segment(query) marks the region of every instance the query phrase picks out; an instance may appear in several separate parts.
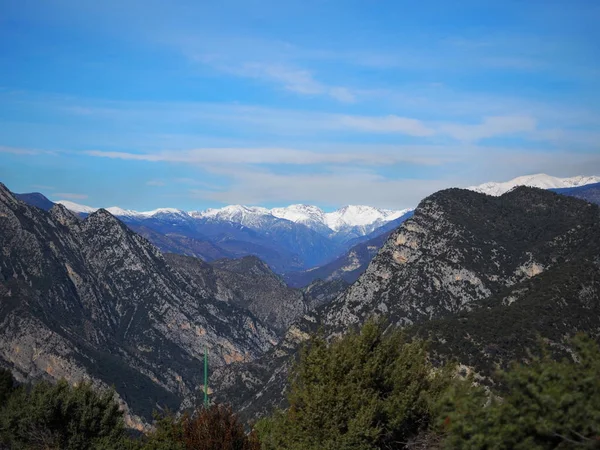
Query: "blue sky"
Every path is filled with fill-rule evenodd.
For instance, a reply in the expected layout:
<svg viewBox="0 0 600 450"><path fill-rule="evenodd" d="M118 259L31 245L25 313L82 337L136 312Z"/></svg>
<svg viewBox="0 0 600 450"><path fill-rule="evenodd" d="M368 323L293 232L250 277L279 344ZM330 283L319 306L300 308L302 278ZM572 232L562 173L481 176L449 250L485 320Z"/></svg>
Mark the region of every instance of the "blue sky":
<svg viewBox="0 0 600 450"><path fill-rule="evenodd" d="M168 206L191 210L236 203L271 206L305 202L329 209L351 203L391 208L411 207L425 196L441 188L504 180L523 174L543 172L556 176L600 175L600 2L595 0L409 1L302 0L276 1L162 1L0 0L0 180L15 192L41 191L53 200L66 199L94 206L114 206L142 210Z"/></svg>

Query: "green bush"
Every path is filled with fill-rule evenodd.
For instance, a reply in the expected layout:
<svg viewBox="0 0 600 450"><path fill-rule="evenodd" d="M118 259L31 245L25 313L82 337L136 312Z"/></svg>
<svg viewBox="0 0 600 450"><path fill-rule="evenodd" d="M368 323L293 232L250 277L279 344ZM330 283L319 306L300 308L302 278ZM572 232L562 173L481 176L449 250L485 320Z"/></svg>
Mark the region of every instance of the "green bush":
<svg viewBox="0 0 600 450"><path fill-rule="evenodd" d="M528 365L514 364L511 369L501 375L505 388L501 399L495 396L489 397L483 390L457 387L448 390L441 400L440 427L446 435L444 446L449 449L523 449L532 450L590 448L600 448L600 347L591 339L580 336L573 341L577 362L572 360L554 361L548 352Z"/></svg>
<svg viewBox="0 0 600 450"><path fill-rule="evenodd" d="M2 407L16 388L14 379L10 371L6 369L0 368L0 407Z"/></svg>
<svg viewBox="0 0 600 450"><path fill-rule="evenodd" d="M0 442L12 449L51 449L74 450L122 448L124 444L125 429L123 422L123 415L114 399L112 391L97 394L87 382L72 388L66 381L62 380L55 384L44 382L38 383L29 388L23 386L12 390L0 410Z"/></svg>
<svg viewBox="0 0 600 450"><path fill-rule="evenodd" d="M435 370L428 360L426 345L421 341L407 342L403 333L399 331L384 333L385 325L380 322L370 321L357 333L350 333L328 345L322 337L314 337L304 350L290 378L289 410L277 411L271 418L261 420L256 427L264 449L304 449L359 450L391 448L402 448L411 439L428 428L432 417L431 407L451 382L451 367Z"/></svg>

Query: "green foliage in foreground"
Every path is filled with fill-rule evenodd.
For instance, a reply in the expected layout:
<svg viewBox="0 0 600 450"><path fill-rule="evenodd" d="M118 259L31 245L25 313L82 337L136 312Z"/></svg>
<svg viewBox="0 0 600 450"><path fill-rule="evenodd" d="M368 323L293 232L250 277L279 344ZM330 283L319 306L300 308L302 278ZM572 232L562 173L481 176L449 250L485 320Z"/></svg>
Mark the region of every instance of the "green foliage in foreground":
<svg viewBox="0 0 600 450"><path fill-rule="evenodd" d="M502 399L495 397L490 400L483 390L456 385L446 393L441 403L440 420L442 430L446 432L445 447L451 449L521 449L526 450L600 448L600 349L597 343L588 338L579 336L572 341L578 363L571 360L555 361L547 354L528 365L515 365L502 375L505 386Z"/></svg>
<svg viewBox="0 0 600 450"><path fill-rule="evenodd" d="M260 450L260 446L255 433L246 434L243 425L229 406L221 405L213 405L209 408L197 410L193 415L185 414L178 418L169 414L157 418L154 431L144 438L140 450Z"/></svg>
<svg viewBox="0 0 600 450"><path fill-rule="evenodd" d="M3 384L11 388L0 393L5 397L0 410L0 442L11 449L58 449L65 450L110 449L121 448L125 432L122 413L113 398L113 392L98 393L92 389L91 385L86 383L72 388L64 379L56 384L44 382L37 383L28 389L24 387L12 388L12 380L8 383L2 375Z"/></svg>
<svg viewBox="0 0 600 450"><path fill-rule="evenodd" d="M0 449L91 450L283 450L460 449L507 450L600 449L600 346L590 339L580 335L572 341L573 358L556 362L548 351L528 365L516 364L502 374L502 390L491 393L457 377L452 366L437 369L429 362L426 345L420 341L408 342L401 331L384 332L383 323L370 321L357 333L351 333L330 344L320 337L314 338L304 350L291 375L290 408L260 421L256 427L261 442L254 433L247 434L231 408L217 405L178 417L170 415L158 417L152 432L135 440L127 435L113 391L98 393L87 383L72 388L63 380L54 385L44 382L29 386L17 386L8 371L0 370Z"/></svg>
<svg viewBox="0 0 600 450"><path fill-rule="evenodd" d="M451 368L435 370L428 360L424 342L406 342L403 332L397 331L384 333L384 323L370 321L357 333L351 333L329 345L321 337L315 337L305 349L291 376L290 406L287 411L278 411L272 417L258 422L257 428L264 450L282 449L325 450L400 448L420 432L428 428L432 419L432 407L451 382Z"/></svg>
<svg viewBox="0 0 600 450"><path fill-rule="evenodd" d="M246 434L242 424L229 406L217 405L178 417L168 414L156 417L153 431L136 439L129 437L124 426L123 415L112 391L96 392L87 382L73 388L64 379L55 384L40 382L30 386L17 386L10 372L0 368L0 449L19 450L23 449L56 450L261 450L255 433Z"/></svg>

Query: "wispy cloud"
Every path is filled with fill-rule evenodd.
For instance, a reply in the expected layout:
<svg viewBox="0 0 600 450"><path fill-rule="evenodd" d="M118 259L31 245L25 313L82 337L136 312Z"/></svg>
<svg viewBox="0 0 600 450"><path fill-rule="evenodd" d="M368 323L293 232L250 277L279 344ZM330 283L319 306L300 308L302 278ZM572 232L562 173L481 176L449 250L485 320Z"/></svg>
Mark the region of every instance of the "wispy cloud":
<svg viewBox="0 0 600 450"><path fill-rule="evenodd" d="M232 184L227 188L216 191L208 189L194 189L190 191L191 197L228 204L235 203L251 204L285 204L301 202L330 205L344 205L352 202L382 207L405 207L414 206L416 200L452 184L447 180L405 180L390 179L373 172L365 170L337 171L321 174L279 174L263 170L259 171L237 170L233 168L220 168L213 172L232 179Z"/></svg>
<svg viewBox="0 0 600 450"><path fill-rule="evenodd" d="M531 152L525 149L469 147L462 155L458 166L465 168L468 164L474 168L454 173L444 171L444 176L421 179L415 178L395 178L383 175L371 167L351 168L331 167L323 173L281 173L265 168L230 166L207 167L208 171L228 182L217 188L194 188L189 191L192 198L229 204L233 203L256 204L288 204L292 202L303 202L339 206L353 202L388 208L414 207L424 197L438 190L453 187L463 187L489 181L489 173L495 173L499 179L508 179L528 173L546 172L558 176L569 176L600 173L600 154L572 154L567 151L546 152Z"/></svg>
<svg viewBox="0 0 600 450"><path fill-rule="evenodd" d="M258 80L274 84L279 87L297 94L311 96L326 96L341 102L350 103L357 101L356 92L346 87L327 84L317 80L312 71L302 68L295 67L281 63L273 62L225 62L212 58L196 57L195 60L209 65L215 69L236 76Z"/></svg>
<svg viewBox="0 0 600 450"><path fill-rule="evenodd" d="M73 200L80 200L87 199L88 195L76 193L72 193L56 192L57 193L53 193L53 197L57 198L61 198Z"/></svg>
<svg viewBox="0 0 600 450"><path fill-rule="evenodd" d="M27 148L23 148L8 146L4 146L0 145L0 153L4 153L16 155L21 155L25 156L34 155L56 155L57 153L56 151L37 149Z"/></svg>
<svg viewBox="0 0 600 450"><path fill-rule="evenodd" d="M444 149L424 146L383 146L379 148L369 146L361 151L338 151L318 152L307 150L280 148L205 148L177 151L167 151L155 153L136 153L93 150L85 151L87 155L96 157L127 160L158 162L187 163L205 165L217 164L244 165L278 164L291 165L315 165L330 164L380 166L404 163L423 165L436 165L448 160L450 156L443 156ZM424 149L438 151L435 155L423 153Z"/></svg>
<svg viewBox="0 0 600 450"><path fill-rule="evenodd" d="M164 181L160 180L150 180L146 182L147 187L148 186L152 186L159 187L165 186L166 183Z"/></svg>
<svg viewBox="0 0 600 450"><path fill-rule="evenodd" d="M428 127L422 121L414 119L391 115L383 117L353 116L343 116L338 119L342 126L363 131L378 133L399 133L414 136L432 136L436 131Z"/></svg>
<svg viewBox="0 0 600 450"><path fill-rule="evenodd" d="M447 134L456 139L463 141L472 142L497 136L502 136L533 132L536 128L537 122L535 118L526 116L502 116L498 117L488 117L484 118L481 124L472 125L458 124L445 124L440 127L441 132Z"/></svg>
<svg viewBox="0 0 600 450"><path fill-rule="evenodd" d="M7 153L17 155L35 155L40 153L39 151L31 149L19 148L3 146L0 146L0 153Z"/></svg>

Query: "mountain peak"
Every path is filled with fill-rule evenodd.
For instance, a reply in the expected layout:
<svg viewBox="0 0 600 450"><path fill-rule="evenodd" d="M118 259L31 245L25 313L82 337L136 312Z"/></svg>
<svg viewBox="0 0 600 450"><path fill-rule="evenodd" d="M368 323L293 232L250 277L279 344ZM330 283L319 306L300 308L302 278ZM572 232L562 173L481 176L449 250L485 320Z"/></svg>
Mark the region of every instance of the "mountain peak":
<svg viewBox="0 0 600 450"><path fill-rule="evenodd" d="M55 204L42 194L38 192L32 192L34 193L14 194L16 198L30 205L35 206L48 212Z"/></svg>
<svg viewBox="0 0 600 450"><path fill-rule="evenodd" d="M49 212L52 217L57 221L63 225L68 227L79 222L80 219L71 211L62 204L56 203L50 208Z"/></svg>
<svg viewBox="0 0 600 450"><path fill-rule="evenodd" d="M74 212L79 213L90 214L98 210L98 208L92 207L86 205L82 205L68 200L58 200L54 203L62 204L68 209Z"/></svg>

